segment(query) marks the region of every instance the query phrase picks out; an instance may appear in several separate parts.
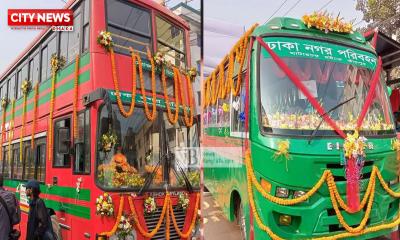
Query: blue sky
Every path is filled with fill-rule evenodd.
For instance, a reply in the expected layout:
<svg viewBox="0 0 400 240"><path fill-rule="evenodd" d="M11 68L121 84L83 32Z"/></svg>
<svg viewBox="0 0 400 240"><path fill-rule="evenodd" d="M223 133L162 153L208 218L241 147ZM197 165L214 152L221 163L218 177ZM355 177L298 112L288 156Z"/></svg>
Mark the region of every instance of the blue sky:
<svg viewBox="0 0 400 240"><path fill-rule="evenodd" d="M355 10L356 0L244 0L204 0L204 58L205 72L209 72L230 49L239 37L241 36L245 29L256 23L262 24L282 5L279 11L273 17L289 16L287 17L301 18L304 14L309 13L322 8L335 15L340 14L345 20L349 21L354 20L354 23L360 23L355 27L360 27L365 25L362 12Z"/></svg>
<svg viewBox="0 0 400 240"><path fill-rule="evenodd" d="M0 74L4 72L6 69L14 60L28 45L39 33L41 31L33 30L14 30L9 28L7 22L7 10L10 8L62 8L65 4L64 0L1 0L0 11L0 35L1 39L0 50L1 54L0 63ZM190 2L188 4L196 9L200 9L200 0L194 0ZM170 0L167 4L168 7L172 7L184 0Z"/></svg>

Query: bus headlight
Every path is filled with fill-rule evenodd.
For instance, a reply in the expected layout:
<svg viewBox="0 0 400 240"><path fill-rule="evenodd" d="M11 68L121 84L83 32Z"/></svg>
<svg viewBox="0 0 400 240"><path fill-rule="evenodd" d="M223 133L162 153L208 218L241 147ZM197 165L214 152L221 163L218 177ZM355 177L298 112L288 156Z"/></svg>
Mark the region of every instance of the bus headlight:
<svg viewBox="0 0 400 240"><path fill-rule="evenodd" d="M292 220L290 215L280 215L279 218L279 224L281 225L288 226L290 225Z"/></svg>
<svg viewBox="0 0 400 240"><path fill-rule="evenodd" d="M298 198L305 195L307 193L303 191L298 190L300 191L295 191L293 195L294 198Z"/></svg>
<svg viewBox="0 0 400 240"><path fill-rule="evenodd" d="M276 189L275 196L277 197L284 198L288 198L289 194L289 190L286 188L281 187L277 187Z"/></svg>
<svg viewBox="0 0 400 240"><path fill-rule="evenodd" d="M260 183L263 188L266 192L270 193L271 189L271 183L270 183L266 180L262 178L261 179Z"/></svg>

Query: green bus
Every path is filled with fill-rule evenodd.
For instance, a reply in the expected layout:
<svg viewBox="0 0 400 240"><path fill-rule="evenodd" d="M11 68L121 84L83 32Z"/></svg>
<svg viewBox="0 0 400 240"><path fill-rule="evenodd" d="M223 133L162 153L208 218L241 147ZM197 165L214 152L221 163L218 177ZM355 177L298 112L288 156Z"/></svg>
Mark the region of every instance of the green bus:
<svg viewBox="0 0 400 240"><path fill-rule="evenodd" d="M202 119L202 134L204 183L229 220L234 221L241 227L244 239L368 239L388 234L399 224L399 210L398 158L395 147L398 142L386 84L381 62L374 47L374 41L367 41L361 33L353 31L344 32L324 31L305 25L302 20L290 18L274 18L265 24L252 28L244 35L216 69L204 82L203 94L204 104ZM347 156L348 146L354 140L360 144L357 153Z"/></svg>

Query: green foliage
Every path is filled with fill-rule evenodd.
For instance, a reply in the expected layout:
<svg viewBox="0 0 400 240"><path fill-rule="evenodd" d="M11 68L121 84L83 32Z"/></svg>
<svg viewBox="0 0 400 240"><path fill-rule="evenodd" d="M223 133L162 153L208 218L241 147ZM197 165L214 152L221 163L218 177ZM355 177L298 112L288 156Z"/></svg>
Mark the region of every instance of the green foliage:
<svg viewBox="0 0 400 240"><path fill-rule="evenodd" d="M357 0L356 10L363 12L363 18L367 23L369 28L373 28L378 27L381 31L390 36L393 34L396 34L398 40L399 38L398 30L400 27L400 1L396 0Z"/></svg>

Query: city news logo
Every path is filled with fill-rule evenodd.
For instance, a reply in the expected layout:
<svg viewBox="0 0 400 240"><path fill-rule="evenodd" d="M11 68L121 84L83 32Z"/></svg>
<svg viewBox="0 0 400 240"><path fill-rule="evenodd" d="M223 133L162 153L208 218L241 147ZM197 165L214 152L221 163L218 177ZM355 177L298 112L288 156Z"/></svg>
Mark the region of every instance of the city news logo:
<svg viewBox="0 0 400 240"><path fill-rule="evenodd" d="M8 24L11 28L16 29L41 29L46 27L51 26L53 31L73 31L73 11L69 9L8 9Z"/></svg>

